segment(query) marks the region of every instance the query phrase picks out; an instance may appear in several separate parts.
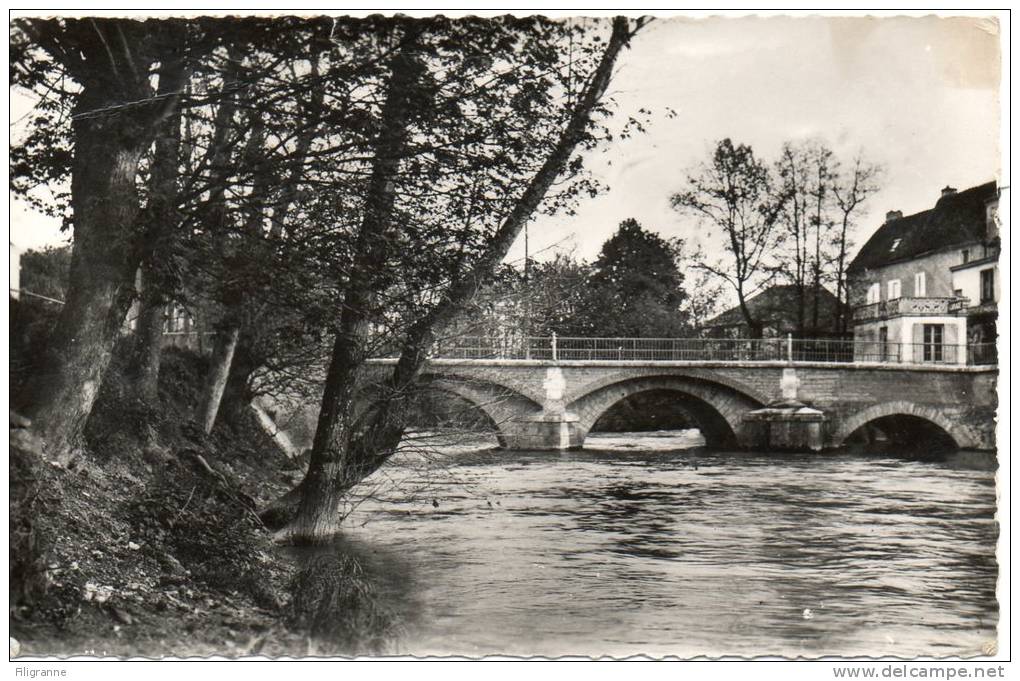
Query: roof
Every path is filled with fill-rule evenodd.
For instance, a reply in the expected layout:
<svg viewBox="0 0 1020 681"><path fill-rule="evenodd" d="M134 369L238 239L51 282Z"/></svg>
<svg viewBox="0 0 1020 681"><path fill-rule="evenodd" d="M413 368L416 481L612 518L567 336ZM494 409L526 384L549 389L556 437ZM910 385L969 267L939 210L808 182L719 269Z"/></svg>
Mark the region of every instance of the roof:
<svg viewBox="0 0 1020 681"><path fill-rule="evenodd" d="M981 185L941 197L932 209L888 221L879 228L863 246L848 268L849 272L879 267L896 262L913 259L926 254L977 241L984 241L986 233L986 204L997 197L996 183L992 181Z"/></svg>
<svg viewBox="0 0 1020 681"><path fill-rule="evenodd" d="M786 285L774 285L748 299L747 304L753 318L767 327L792 330L796 326L798 303L797 287L791 284ZM829 328L833 326L838 308L838 300L829 290L820 287L819 314L819 328ZM709 320L704 324L705 328L732 327L747 324L738 305ZM813 312L813 290L810 286L805 288L805 320L809 325Z"/></svg>

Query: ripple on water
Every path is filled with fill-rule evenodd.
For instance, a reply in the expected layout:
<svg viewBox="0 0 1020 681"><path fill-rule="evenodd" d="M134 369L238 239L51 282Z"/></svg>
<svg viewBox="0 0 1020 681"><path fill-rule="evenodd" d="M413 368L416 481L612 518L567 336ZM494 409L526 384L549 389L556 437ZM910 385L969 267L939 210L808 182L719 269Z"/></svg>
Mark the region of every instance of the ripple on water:
<svg viewBox="0 0 1020 681"><path fill-rule="evenodd" d="M976 655L996 635L995 472L974 466L974 457L922 461L845 454L813 456L707 452L690 433L591 437L592 450L565 454L459 449L446 460L441 471L426 472L398 461L388 467L403 484L361 504L349 520L341 547L359 558L386 600L407 621L400 649L407 653L516 654L795 655Z"/></svg>

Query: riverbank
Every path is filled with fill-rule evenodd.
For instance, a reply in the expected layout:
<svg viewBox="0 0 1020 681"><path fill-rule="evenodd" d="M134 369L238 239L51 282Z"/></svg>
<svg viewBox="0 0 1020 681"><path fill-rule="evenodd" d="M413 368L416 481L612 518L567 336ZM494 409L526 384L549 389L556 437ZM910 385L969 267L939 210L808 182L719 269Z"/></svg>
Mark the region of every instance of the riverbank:
<svg viewBox="0 0 1020 681"><path fill-rule="evenodd" d="M287 457L258 424L253 413L244 414L206 436L190 420L196 386L200 384L202 357L170 350L164 354L158 409L148 409L121 394L117 379L105 383L100 405L90 421L86 444L66 469L44 462L29 424L12 413L10 459L11 585L10 628L21 655L76 656L304 655L323 645L306 640L307 629L291 607L299 578L294 567L279 553L255 512L301 480L301 465Z"/></svg>

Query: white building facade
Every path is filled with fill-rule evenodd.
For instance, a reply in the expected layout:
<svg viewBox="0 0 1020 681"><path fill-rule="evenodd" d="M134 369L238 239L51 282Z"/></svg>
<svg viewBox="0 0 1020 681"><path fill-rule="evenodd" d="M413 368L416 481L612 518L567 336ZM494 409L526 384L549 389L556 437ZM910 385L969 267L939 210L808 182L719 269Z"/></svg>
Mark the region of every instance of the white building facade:
<svg viewBox="0 0 1020 681"><path fill-rule="evenodd" d="M996 218L998 191L993 182L960 192L947 187L933 209L905 217L898 212L889 212L885 223L872 236L850 266L851 302L854 308L855 361L956 364L983 363L994 353L996 304L998 300L998 228Z"/></svg>

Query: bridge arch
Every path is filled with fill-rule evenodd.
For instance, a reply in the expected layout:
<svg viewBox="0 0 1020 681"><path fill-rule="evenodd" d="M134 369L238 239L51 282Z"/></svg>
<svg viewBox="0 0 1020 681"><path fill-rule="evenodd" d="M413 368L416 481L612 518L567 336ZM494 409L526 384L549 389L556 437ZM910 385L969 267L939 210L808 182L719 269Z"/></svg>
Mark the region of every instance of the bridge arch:
<svg viewBox="0 0 1020 681"><path fill-rule="evenodd" d="M684 401L684 405L698 423L709 447L739 446L745 442L744 414L762 406L762 401L721 382L688 375L650 375L632 378L619 378L611 382L603 382L568 404L567 411L577 415L579 432L586 435L600 417L621 401L643 392L660 391L675 393Z"/></svg>
<svg viewBox="0 0 1020 681"><path fill-rule="evenodd" d="M532 399L508 387L489 381L446 373L425 373L417 380L416 389L425 392L433 391L455 395L469 403L484 416L501 446L507 447L508 437L514 430L513 421L541 412L543 408ZM382 387L377 383L369 383L361 389L356 409L357 419L361 419L370 410Z"/></svg>
<svg viewBox="0 0 1020 681"><path fill-rule="evenodd" d="M893 424L907 431L922 432L927 429L930 436L937 440L942 439L954 448L980 448L980 443L973 441L968 432L935 408L901 400L881 403L864 409L843 420L833 436L834 445L839 446L845 445L850 437L866 426L873 425L881 429L886 425Z"/></svg>

